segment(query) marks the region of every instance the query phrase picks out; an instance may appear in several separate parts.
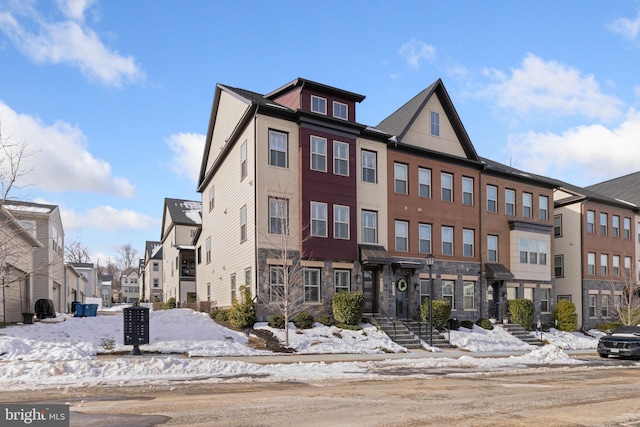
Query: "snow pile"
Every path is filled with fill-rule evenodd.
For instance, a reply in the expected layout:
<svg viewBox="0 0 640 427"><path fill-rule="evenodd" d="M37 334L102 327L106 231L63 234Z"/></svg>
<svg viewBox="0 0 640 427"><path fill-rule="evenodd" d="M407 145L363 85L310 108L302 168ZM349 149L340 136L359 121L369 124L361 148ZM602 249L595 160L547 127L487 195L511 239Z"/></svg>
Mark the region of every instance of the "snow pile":
<svg viewBox="0 0 640 427"><path fill-rule="evenodd" d="M532 333L534 336L558 347L567 350L586 349L597 348L597 338L591 337L579 332L566 332L551 328L548 332L542 332L541 335L537 331ZM598 337L604 335L604 334L598 331L590 331L590 334Z"/></svg>
<svg viewBox="0 0 640 427"><path fill-rule="evenodd" d="M451 334L450 342L457 347L468 351L475 352L508 351L515 351L530 350L536 347L525 343L512 335L502 328L498 326L490 330L486 330L479 326L474 325L472 330L462 327L457 331L453 330L449 333Z"/></svg>

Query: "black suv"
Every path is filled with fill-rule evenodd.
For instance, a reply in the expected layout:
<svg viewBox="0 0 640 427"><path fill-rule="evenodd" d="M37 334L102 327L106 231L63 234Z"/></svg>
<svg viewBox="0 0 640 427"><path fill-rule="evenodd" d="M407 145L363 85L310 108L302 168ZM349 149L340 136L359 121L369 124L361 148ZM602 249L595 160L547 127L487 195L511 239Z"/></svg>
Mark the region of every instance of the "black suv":
<svg viewBox="0 0 640 427"><path fill-rule="evenodd" d="M640 359L640 326L620 326L599 339L597 350L600 357L606 358L611 355L622 357Z"/></svg>

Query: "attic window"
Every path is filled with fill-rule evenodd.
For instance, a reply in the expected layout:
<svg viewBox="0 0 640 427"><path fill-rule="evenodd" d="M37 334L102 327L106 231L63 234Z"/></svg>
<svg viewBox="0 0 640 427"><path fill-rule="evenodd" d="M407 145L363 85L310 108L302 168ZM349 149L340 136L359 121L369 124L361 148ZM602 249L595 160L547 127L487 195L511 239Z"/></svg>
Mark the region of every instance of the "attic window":
<svg viewBox="0 0 640 427"><path fill-rule="evenodd" d="M311 110L314 112L326 115L327 113L327 100L324 98L319 97L311 95Z"/></svg>
<svg viewBox="0 0 640 427"><path fill-rule="evenodd" d="M436 136L440 136L440 134L439 113L437 112L431 111L430 116L430 121L431 119L430 125L431 135Z"/></svg>
<svg viewBox="0 0 640 427"><path fill-rule="evenodd" d="M348 118L348 109L346 104L335 101L333 103L333 113L334 117L345 120L349 119Z"/></svg>

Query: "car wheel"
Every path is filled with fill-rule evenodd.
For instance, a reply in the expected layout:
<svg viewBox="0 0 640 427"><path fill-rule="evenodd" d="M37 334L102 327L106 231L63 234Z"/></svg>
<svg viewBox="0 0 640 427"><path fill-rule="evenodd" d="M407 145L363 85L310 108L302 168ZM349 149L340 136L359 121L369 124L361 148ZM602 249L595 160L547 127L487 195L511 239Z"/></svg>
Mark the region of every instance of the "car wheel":
<svg viewBox="0 0 640 427"><path fill-rule="evenodd" d="M608 354L604 354L600 353L599 356L602 358L608 358L609 355Z"/></svg>

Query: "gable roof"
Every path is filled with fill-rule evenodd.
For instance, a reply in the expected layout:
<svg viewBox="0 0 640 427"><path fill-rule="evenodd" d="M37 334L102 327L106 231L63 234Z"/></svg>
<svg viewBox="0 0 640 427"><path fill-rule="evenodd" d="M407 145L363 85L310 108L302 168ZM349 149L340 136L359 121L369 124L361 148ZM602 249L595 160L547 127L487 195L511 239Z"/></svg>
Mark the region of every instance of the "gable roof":
<svg viewBox="0 0 640 427"><path fill-rule="evenodd" d="M162 243L158 241L146 241L145 248L146 256L150 259L162 259Z"/></svg>
<svg viewBox="0 0 640 427"><path fill-rule="evenodd" d="M624 200L634 204L640 207L640 172L635 172L630 174L585 187L586 189L618 199Z"/></svg>
<svg viewBox="0 0 640 427"><path fill-rule="evenodd" d="M272 99L282 94L287 92L296 87L303 86L311 89L315 89L327 94L336 95L345 99L356 102L362 102L366 97L362 95L320 83L311 80L298 77L290 82L271 92L265 95L265 98Z"/></svg>
<svg viewBox="0 0 640 427"><path fill-rule="evenodd" d="M560 182L551 178L527 172L495 161L484 157L478 157L484 166L484 171L489 173L502 175L511 180L516 180L520 181L531 182L551 188L556 188L560 186Z"/></svg>
<svg viewBox="0 0 640 427"><path fill-rule="evenodd" d="M558 180L557 181L561 189L572 195L565 198L557 200L554 200L554 206L557 207L564 206L578 202L589 201L636 211L640 208L637 204L621 199L609 196L600 192L597 192L585 187L581 187Z"/></svg>
<svg viewBox="0 0 640 427"><path fill-rule="evenodd" d="M433 95L437 96L454 130L467 157L472 160L478 161L478 156L457 112L447 92L441 79L439 79L422 91L377 125L376 128L391 135L396 141L401 142Z"/></svg>
<svg viewBox="0 0 640 427"><path fill-rule="evenodd" d="M129 275L129 274L136 273L137 275L137 271L135 268L131 267L130 267L126 269L121 273L122 278L123 277L125 277Z"/></svg>
<svg viewBox="0 0 640 427"><path fill-rule="evenodd" d="M179 199L165 198L165 212L168 212L171 220L173 224L184 225L201 225L202 221L202 203L198 201ZM163 217L163 227L165 222Z"/></svg>

